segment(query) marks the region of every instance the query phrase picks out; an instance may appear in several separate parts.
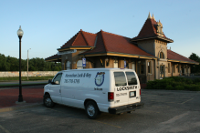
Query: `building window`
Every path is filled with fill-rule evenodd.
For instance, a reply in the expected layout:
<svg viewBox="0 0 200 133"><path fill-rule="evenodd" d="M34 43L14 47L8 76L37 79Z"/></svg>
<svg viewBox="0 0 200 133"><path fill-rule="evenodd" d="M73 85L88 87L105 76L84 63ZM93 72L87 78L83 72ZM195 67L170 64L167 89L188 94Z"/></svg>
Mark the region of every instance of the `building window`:
<svg viewBox="0 0 200 133"><path fill-rule="evenodd" d="M83 69L82 64L82 60L78 60L77 65L77 69Z"/></svg>
<svg viewBox="0 0 200 133"><path fill-rule="evenodd" d="M141 68L139 69L141 69L140 73L143 74L144 74L144 67L145 69L144 64L141 64Z"/></svg>
<svg viewBox="0 0 200 133"><path fill-rule="evenodd" d="M168 63L168 73L170 73L170 63Z"/></svg>
<svg viewBox="0 0 200 133"><path fill-rule="evenodd" d="M151 74L152 73L151 70L151 61L149 61L148 64L148 73Z"/></svg>
<svg viewBox="0 0 200 133"><path fill-rule="evenodd" d="M132 62L132 69L135 70L136 70L135 67L135 62Z"/></svg>
<svg viewBox="0 0 200 133"><path fill-rule="evenodd" d="M114 68L118 68L118 60L116 58L114 61Z"/></svg>
<svg viewBox="0 0 200 133"><path fill-rule="evenodd" d="M180 70L179 64L178 66L177 64L178 72L179 73L181 73Z"/></svg>
<svg viewBox="0 0 200 133"><path fill-rule="evenodd" d="M160 58L164 59L164 53L162 52L160 52Z"/></svg>
<svg viewBox="0 0 200 133"><path fill-rule="evenodd" d="M173 69L173 73L175 73L175 65L173 65L172 68Z"/></svg>
<svg viewBox="0 0 200 133"><path fill-rule="evenodd" d="M71 68L71 62L69 61L67 61L65 65L66 70L72 69Z"/></svg>

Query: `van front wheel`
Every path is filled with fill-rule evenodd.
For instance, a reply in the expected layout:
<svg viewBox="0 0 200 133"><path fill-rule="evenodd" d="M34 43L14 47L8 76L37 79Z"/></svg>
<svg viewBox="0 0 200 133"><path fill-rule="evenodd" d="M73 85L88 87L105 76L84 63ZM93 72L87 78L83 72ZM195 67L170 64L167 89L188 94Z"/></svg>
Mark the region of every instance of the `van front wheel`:
<svg viewBox="0 0 200 133"><path fill-rule="evenodd" d="M97 105L92 101L88 101L90 102L87 102L85 109L88 117L91 119L94 119L98 116L99 112Z"/></svg>
<svg viewBox="0 0 200 133"><path fill-rule="evenodd" d="M45 106L50 108L54 107L55 104L54 103L50 97L50 95L46 94L45 93L43 100L43 102Z"/></svg>

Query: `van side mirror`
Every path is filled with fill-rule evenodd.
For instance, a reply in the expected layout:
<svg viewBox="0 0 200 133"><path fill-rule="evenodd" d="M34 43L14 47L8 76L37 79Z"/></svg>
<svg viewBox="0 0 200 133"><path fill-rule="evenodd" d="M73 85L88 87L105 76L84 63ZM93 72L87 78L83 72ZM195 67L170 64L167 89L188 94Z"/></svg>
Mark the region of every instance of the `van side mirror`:
<svg viewBox="0 0 200 133"><path fill-rule="evenodd" d="M49 78L48 83L51 83L51 79L50 80Z"/></svg>

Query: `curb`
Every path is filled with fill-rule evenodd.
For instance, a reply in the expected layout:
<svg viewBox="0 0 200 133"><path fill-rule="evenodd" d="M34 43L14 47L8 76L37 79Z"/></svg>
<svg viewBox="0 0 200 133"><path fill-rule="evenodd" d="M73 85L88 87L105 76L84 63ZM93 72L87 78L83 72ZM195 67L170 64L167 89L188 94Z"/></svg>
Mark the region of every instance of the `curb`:
<svg viewBox="0 0 200 133"><path fill-rule="evenodd" d="M0 113L3 112L5 112L17 110L29 108L38 107L43 105L43 103L34 103L30 105L26 105L28 104L18 107L12 106L14 107L8 107L2 108L0 109Z"/></svg>

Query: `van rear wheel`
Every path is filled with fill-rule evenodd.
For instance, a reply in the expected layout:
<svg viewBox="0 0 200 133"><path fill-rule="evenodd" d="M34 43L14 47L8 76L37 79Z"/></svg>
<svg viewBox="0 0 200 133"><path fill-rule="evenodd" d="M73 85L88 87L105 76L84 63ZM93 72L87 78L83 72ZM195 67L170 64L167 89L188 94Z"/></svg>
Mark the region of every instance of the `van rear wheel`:
<svg viewBox="0 0 200 133"><path fill-rule="evenodd" d="M97 103L92 102L94 101L91 101L87 102L85 109L87 115L90 119L94 119L97 118L98 114L99 114L99 110L96 104Z"/></svg>
<svg viewBox="0 0 200 133"><path fill-rule="evenodd" d="M49 94L45 94L43 100L43 102L45 106L50 108L54 107L55 104L54 103L50 97L50 95Z"/></svg>

